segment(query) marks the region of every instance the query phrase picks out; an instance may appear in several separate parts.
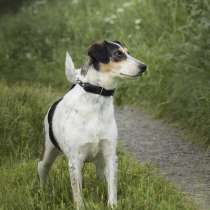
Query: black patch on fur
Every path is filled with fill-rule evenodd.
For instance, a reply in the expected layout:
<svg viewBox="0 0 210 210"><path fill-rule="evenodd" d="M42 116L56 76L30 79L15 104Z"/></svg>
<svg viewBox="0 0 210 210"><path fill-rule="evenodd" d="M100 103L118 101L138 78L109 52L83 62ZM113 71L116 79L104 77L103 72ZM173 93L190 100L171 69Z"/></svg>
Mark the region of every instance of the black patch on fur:
<svg viewBox="0 0 210 210"><path fill-rule="evenodd" d="M126 46L119 41L116 40L114 41L113 42L118 44L123 47L124 46Z"/></svg>
<svg viewBox="0 0 210 210"><path fill-rule="evenodd" d="M55 147L61 151L61 150L55 138L53 131L53 127L52 127L54 112L56 108L56 107L58 104L62 99L61 97L60 99L55 102L50 108L49 112L48 113L49 132L49 136L51 141Z"/></svg>
<svg viewBox="0 0 210 210"><path fill-rule="evenodd" d="M117 50L113 52L112 55L112 59L116 62L117 62L121 61L126 60L127 57L125 53L120 50Z"/></svg>
<svg viewBox="0 0 210 210"><path fill-rule="evenodd" d="M90 65L93 65L95 69L99 71L100 66L98 65L101 63L106 63L106 64L110 62L110 59L115 60L113 61L118 62L126 59L127 57L125 53L119 50L119 45L122 46L124 45L121 42L117 41L109 42L105 40L106 41L104 41L100 43L94 43L93 46L92 44L88 50L88 54L90 57Z"/></svg>
<svg viewBox="0 0 210 210"><path fill-rule="evenodd" d="M95 43L92 45L91 46L88 50L88 55L90 56L91 60L91 64L93 64L93 65L96 70L99 70L99 63L109 63L110 59L109 58L109 53L105 42L101 43Z"/></svg>
<svg viewBox="0 0 210 210"><path fill-rule="evenodd" d="M63 98L58 99L55 103L54 101L54 103L50 108L48 113L48 117L49 131L49 136L51 141L56 148L61 151L61 150L56 139L55 138L53 131L53 127L52 122L53 124L53 118L55 110L58 104ZM75 87L75 84L73 84L69 90L69 91Z"/></svg>
<svg viewBox="0 0 210 210"><path fill-rule="evenodd" d="M126 60L127 56L126 55L123 51L121 51L119 46L118 45L122 46L122 44L118 41L113 41L113 43L109 42L107 43L108 47L108 50L111 58L116 62L123 61L121 60Z"/></svg>
<svg viewBox="0 0 210 210"><path fill-rule="evenodd" d="M116 45L114 41L113 43L111 42L104 41L104 42L106 45L110 56L111 56L113 51L117 50L120 48L117 44L119 43L116 43Z"/></svg>

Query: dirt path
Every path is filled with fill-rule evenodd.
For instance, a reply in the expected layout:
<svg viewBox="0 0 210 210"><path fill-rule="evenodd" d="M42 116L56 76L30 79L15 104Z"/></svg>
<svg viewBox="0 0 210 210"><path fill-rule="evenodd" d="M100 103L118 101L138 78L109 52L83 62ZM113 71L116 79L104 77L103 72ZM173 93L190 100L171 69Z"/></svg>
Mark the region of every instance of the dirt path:
<svg viewBox="0 0 210 210"><path fill-rule="evenodd" d="M116 109L116 115L118 126L120 139L122 139L126 149L134 154L136 158L142 162L150 162L153 164L158 166L163 174L171 181L175 183L178 188L190 195L201 208L210 210L210 151L206 151L198 145L194 145L183 140L181 136L181 131L177 129L169 127L167 124L160 120L153 119L139 110L129 108L125 107Z"/></svg>

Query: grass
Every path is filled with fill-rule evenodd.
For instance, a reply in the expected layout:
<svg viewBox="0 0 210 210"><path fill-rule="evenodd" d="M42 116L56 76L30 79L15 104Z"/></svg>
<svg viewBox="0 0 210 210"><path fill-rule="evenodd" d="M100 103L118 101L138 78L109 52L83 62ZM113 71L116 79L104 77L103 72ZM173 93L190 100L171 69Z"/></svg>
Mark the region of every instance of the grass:
<svg viewBox="0 0 210 210"><path fill-rule="evenodd" d="M60 159L51 172L50 180L50 184L43 190L40 189L36 173L36 161L23 162L23 163L13 166L13 169L4 168L0 173L1 177L1 182L2 189L0 193L1 197L1 208L9 210L12 209L29 209L33 210L38 209L50 209L54 210L61 209L73 209L72 198L66 161ZM187 203L182 194L175 191L174 187L168 184L160 177L152 176L153 170L149 165L142 166L122 155L120 155L119 168L119 205L117 209L142 209L155 210L160 209L167 210L185 210L192 210L197 209L188 203ZM96 179L93 166L89 164L85 169L84 178L84 185L83 190L87 209L108 209L106 206L105 182L100 182ZM131 160L133 164L128 164Z"/></svg>
<svg viewBox="0 0 210 210"><path fill-rule="evenodd" d="M0 117L1 120L0 125L0 135L1 143L0 152L1 154L0 165L8 161L12 162L14 158L18 160L25 159L30 159L38 156L39 152L40 154L41 147L37 147L37 145L42 145L42 138L43 140L42 132L43 128L42 125L44 114L49 106L50 102L58 96L56 94L52 94L51 90L46 88L40 87L35 88L31 86L27 86L26 84L17 85L10 87L5 84L7 83L1 83L0 86L1 91L0 96L0 104L1 108Z"/></svg>
<svg viewBox="0 0 210 210"><path fill-rule="evenodd" d="M0 209L5 210L15 209L19 210L37 209L44 210L73 209L71 190L69 180L67 164L64 158L61 158L56 162L50 175L50 180L49 184L45 190L40 189L37 174L37 162L42 150L43 137L42 136L42 120L49 104L59 96L59 92L53 92L53 90L42 86L24 84L9 85L5 82L0 84L0 104L1 108L0 117L0 152L1 156L0 169ZM153 167L147 164L141 165L120 150L119 152L119 179L118 184L119 204L117 209L156 210L197 210L188 199L183 194L177 191L174 186L167 182L161 177L159 177ZM108 209L106 206L106 190L105 183L96 180L94 169L93 165L89 164L86 167L84 177L84 186L83 190L85 199L86 209L97 210Z"/></svg>
<svg viewBox="0 0 210 210"><path fill-rule="evenodd" d="M53 210L64 209L73 209L72 197L66 160L60 159L54 167L50 174L50 183L44 190L40 189L36 173L36 161L28 161L17 165L13 165L13 168L3 168L0 173L1 178L0 182L2 187L0 193L0 208L7 210L17 209L26 210L49 209ZM119 173L118 207L115 209L124 210L130 209L159 210L195 210L196 208L191 205L190 202L186 202L182 194L177 192L172 185L166 183L164 179L153 175L153 170L149 165L141 166L133 160L121 154L119 160ZM84 176L84 185L83 190L85 201L86 209L95 210L109 209L106 206L106 191L105 182L101 182L96 179L93 165L90 164L86 166Z"/></svg>

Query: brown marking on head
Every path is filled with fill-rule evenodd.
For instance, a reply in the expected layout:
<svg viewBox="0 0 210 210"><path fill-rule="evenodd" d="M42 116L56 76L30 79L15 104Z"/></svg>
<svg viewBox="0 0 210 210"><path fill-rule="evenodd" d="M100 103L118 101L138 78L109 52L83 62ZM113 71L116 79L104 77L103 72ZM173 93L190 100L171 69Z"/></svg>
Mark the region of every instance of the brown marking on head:
<svg viewBox="0 0 210 210"><path fill-rule="evenodd" d="M102 72L107 72L107 73L112 71L114 69L120 69L120 68L123 64L125 61L118 62L111 60L109 60L111 61L107 64L100 63L99 65L101 73Z"/></svg>
<svg viewBox="0 0 210 210"><path fill-rule="evenodd" d="M128 53L128 49L125 47L123 48L126 53Z"/></svg>
<svg viewBox="0 0 210 210"><path fill-rule="evenodd" d="M125 60L126 60L126 52L124 48L122 47L118 41L112 42L102 41L104 42L97 42L92 44L88 49L88 54L90 58L90 64L92 64L96 70L101 70L100 67L101 66L107 66L105 65L101 65L104 64L115 65L112 63L117 62L119 62Z"/></svg>
<svg viewBox="0 0 210 210"><path fill-rule="evenodd" d="M108 63L110 61L108 52L105 41L103 42L96 42L91 45L88 49L88 55L90 58L90 64L92 64L96 70L99 70L99 63Z"/></svg>

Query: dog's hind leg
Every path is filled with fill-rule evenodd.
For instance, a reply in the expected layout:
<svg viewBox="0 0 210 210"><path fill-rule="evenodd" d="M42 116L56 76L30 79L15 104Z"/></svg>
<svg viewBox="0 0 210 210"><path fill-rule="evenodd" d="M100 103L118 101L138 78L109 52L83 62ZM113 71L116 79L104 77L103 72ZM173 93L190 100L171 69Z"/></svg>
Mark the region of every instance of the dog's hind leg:
<svg viewBox="0 0 210 210"><path fill-rule="evenodd" d="M50 139L49 134L48 124L46 120L45 121L45 138L44 151L43 156L41 161L39 161L38 166L38 173L40 181L41 186L42 186L46 183L47 179L48 173L54 161L59 154L60 153L58 149L53 145Z"/></svg>
<svg viewBox="0 0 210 210"><path fill-rule="evenodd" d="M47 179L48 173L54 161L58 155L59 153L58 149L50 142L49 143L49 139L47 139L45 144L44 155L43 153L43 158L38 164L38 173L40 181L41 186L42 186L46 183Z"/></svg>
<svg viewBox="0 0 210 210"><path fill-rule="evenodd" d="M57 156L58 156L59 152L54 146L55 145L48 145L45 149L44 153L43 158L40 162L39 160L38 167L38 174L40 179L40 183L42 186L46 183L47 179L48 173L53 163Z"/></svg>

